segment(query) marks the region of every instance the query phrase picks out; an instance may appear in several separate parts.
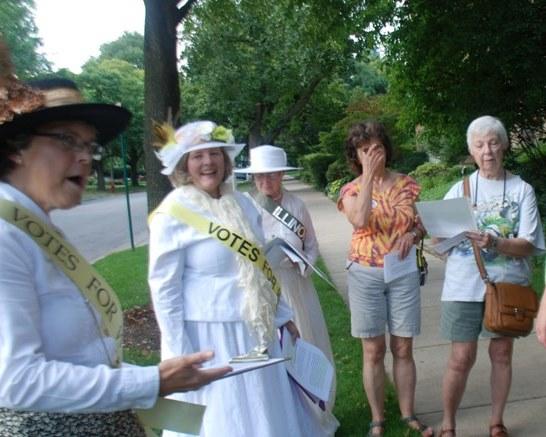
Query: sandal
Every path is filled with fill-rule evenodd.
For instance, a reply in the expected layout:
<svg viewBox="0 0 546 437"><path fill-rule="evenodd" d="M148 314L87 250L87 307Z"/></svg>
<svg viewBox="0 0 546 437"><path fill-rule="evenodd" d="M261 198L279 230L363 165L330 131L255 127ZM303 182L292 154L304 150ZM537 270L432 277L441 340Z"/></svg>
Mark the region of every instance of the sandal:
<svg viewBox="0 0 546 437"><path fill-rule="evenodd" d="M507 429L505 425L501 423L493 425L492 424L489 428L489 436L492 437L509 437L509 435Z"/></svg>
<svg viewBox="0 0 546 437"><path fill-rule="evenodd" d="M445 435L449 436L450 437L456 437L456 433L455 429L441 429L438 437L442 437Z"/></svg>
<svg viewBox="0 0 546 437"><path fill-rule="evenodd" d="M432 428L425 424L420 421L414 414L410 416L401 418L401 421L410 429L415 431L420 432L423 437L434 437L434 432ZM412 426L412 424L415 425L417 426Z"/></svg>
<svg viewBox="0 0 546 437"><path fill-rule="evenodd" d="M368 432L366 436L369 437L379 437L384 435L386 422L385 420L380 420L378 421L371 421L369 424L369 428ZM380 433L376 435L373 431L374 428L380 428Z"/></svg>

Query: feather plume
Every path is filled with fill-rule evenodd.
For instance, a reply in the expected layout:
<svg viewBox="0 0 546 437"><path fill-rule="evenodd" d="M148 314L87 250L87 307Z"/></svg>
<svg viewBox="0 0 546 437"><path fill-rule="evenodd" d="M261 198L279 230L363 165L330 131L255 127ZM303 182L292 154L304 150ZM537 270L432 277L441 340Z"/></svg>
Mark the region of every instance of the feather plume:
<svg viewBox="0 0 546 437"><path fill-rule="evenodd" d="M15 115L31 112L38 108L44 106L45 98L41 93L36 91L19 81L14 73L9 49L4 40L0 37L0 124L11 121Z"/></svg>
<svg viewBox="0 0 546 437"><path fill-rule="evenodd" d="M152 144L154 148L160 150L171 145L176 144L175 131L171 123L168 122L160 123L153 121L153 131L154 139Z"/></svg>

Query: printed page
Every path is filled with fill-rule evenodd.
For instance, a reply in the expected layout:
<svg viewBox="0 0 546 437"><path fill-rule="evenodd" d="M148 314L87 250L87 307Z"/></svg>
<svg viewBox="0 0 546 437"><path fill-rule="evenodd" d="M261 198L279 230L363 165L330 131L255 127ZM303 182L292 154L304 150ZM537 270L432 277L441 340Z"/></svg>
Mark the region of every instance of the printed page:
<svg viewBox="0 0 546 437"><path fill-rule="evenodd" d="M225 375L218 379L228 378L236 375L266 367L284 362L288 360L288 358L282 357L280 358L269 358L268 360L258 361L241 362L225 364L225 365L230 367L234 370Z"/></svg>
<svg viewBox="0 0 546 437"><path fill-rule="evenodd" d="M466 231L477 230L477 225L474 217L469 199L465 197L435 201L422 201L415 204L421 220L429 235L438 238L450 238Z"/></svg>
<svg viewBox="0 0 546 437"><path fill-rule="evenodd" d="M290 360L285 363L288 372L303 388L316 397L326 402L328 401L331 387L334 375L334 370L332 365L321 350L313 345L299 338L298 338L294 346L290 335L284 335L282 343L283 355Z"/></svg>
<svg viewBox="0 0 546 437"><path fill-rule="evenodd" d="M451 249L459 244L467 238L465 232L461 232L453 237L444 240L438 243L433 247L435 252L441 255L445 253Z"/></svg>
<svg viewBox="0 0 546 437"><path fill-rule="evenodd" d="M408 254L404 259L399 259L399 251L394 251L384 256L384 281L387 283L413 272L417 271L416 246L413 244Z"/></svg>

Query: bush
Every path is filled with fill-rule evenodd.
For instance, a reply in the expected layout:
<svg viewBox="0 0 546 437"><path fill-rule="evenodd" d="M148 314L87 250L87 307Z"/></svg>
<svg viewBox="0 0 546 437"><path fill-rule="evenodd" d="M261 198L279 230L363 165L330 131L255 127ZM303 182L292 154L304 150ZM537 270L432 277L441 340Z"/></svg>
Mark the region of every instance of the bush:
<svg viewBox="0 0 546 437"><path fill-rule="evenodd" d="M304 180L313 184L317 188L322 189L327 185L326 173L331 163L335 161L335 155L328 153L317 152L315 153L311 153L300 157L300 165L303 169L301 175Z"/></svg>
<svg viewBox="0 0 546 437"><path fill-rule="evenodd" d="M455 166L449 166L443 163L436 163L428 162L421 165L409 173L410 176L416 179L423 189L429 189L461 178L463 167L459 165Z"/></svg>
<svg viewBox="0 0 546 437"><path fill-rule="evenodd" d="M395 149L393 162L392 167L396 170L401 173L406 174L414 170L421 165L428 162L428 156L426 152L422 151L417 151L410 146L401 146L399 149Z"/></svg>
<svg viewBox="0 0 546 437"><path fill-rule="evenodd" d="M326 173L326 178L328 183L344 178L350 177L353 178L354 176L350 169L348 164L346 160L342 158L343 159L338 159L329 165L328 169Z"/></svg>
<svg viewBox="0 0 546 437"><path fill-rule="evenodd" d="M353 175L349 175L342 178L332 181L326 186L325 191L327 197L334 201L337 201L339 194L340 189L347 183L354 179L356 177Z"/></svg>

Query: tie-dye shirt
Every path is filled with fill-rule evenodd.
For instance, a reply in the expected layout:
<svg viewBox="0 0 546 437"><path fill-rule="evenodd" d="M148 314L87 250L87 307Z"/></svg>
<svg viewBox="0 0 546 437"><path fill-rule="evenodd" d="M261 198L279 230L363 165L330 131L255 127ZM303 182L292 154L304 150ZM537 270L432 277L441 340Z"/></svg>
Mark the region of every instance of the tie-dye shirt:
<svg viewBox="0 0 546 437"><path fill-rule="evenodd" d="M353 230L348 259L364 266L373 267L384 267L384 255L391 252L399 238L413 228L416 218L414 204L421 190L416 181L407 175L398 175L392 186L386 190L382 191L372 190L372 208L367 227ZM349 196L357 196L360 190L359 177L342 187L337 204L339 210L344 213L343 198Z"/></svg>

